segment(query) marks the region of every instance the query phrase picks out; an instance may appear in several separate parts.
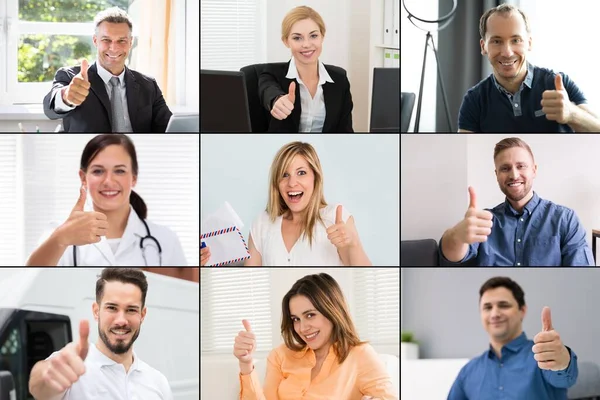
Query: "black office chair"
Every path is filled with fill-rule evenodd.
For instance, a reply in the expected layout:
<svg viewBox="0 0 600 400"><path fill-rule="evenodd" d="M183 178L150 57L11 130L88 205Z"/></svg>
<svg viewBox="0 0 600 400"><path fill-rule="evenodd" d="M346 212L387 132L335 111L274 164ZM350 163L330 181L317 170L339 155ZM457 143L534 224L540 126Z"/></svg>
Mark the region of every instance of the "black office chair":
<svg viewBox="0 0 600 400"><path fill-rule="evenodd" d="M260 74L267 65L288 64L286 63L265 63L261 64L255 64L243 67L239 70L244 72L246 84L252 131L253 133L260 132L267 132L271 116L269 111L264 108L260 101L258 90L258 82Z"/></svg>
<svg viewBox="0 0 600 400"><path fill-rule="evenodd" d="M416 97L414 93L406 92L401 92L401 118L400 116L401 124L401 132L408 132L409 127Z"/></svg>

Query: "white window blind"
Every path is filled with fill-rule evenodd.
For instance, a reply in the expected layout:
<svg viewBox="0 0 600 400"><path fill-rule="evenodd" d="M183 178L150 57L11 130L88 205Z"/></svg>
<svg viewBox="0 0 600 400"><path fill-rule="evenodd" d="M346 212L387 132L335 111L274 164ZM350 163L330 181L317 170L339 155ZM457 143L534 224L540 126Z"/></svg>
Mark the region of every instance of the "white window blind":
<svg viewBox="0 0 600 400"><path fill-rule="evenodd" d="M17 265L18 256L19 236L22 232L18 223L19 215L22 211L20 198L18 195L18 186L19 176L16 151L19 135L11 134L0 134L0 265L9 266Z"/></svg>
<svg viewBox="0 0 600 400"><path fill-rule="evenodd" d="M399 345L400 293L400 271L396 268L362 268L354 270L354 301L356 312L356 322L361 340L367 340L374 346Z"/></svg>
<svg viewBox="0 0 600 400"><path fill-rule="evenodd" d="M201 287L201 342L203 354L232 354L235 338L240 330L244 330L241 319L248 319L256 336L257 344L257 351L270 351L272 347L272 326L270 296L271 275L269 268L202 268L200 281Z"/></svg>
<svg viewBox="0 0 600 400"><path fill-rule="evenodd" d="M262 0L201 0L200 22L201 32L201 55L200 59L201 69L226 70L236 71L245 66L261 62L264 57L263 44L264 26L261 22L260 4Z"/></svg>
<svg viewBox="0 0 600 400"><path fill-rule="evenodd" d="M88 141L96 135L92 134L67 135L63 134L38 134L18 135L0 135L0 165L0 216L3 222L0 226L0 265L23 265L44 233L48 231L52 222L61 223L65 221L76 202L79 195L80 179L78 175L81 154ZM139 170L137 185L134 189L144 200L148 208L148 219L156 223L167 226L177 234L181 242L188 264L192 266L199 266L199 134L130 134L137 151ZM22 216L18 206L24 204ZM24 232L22 238L14 232ZM14 179L22 175L24 179Z"/></svg>

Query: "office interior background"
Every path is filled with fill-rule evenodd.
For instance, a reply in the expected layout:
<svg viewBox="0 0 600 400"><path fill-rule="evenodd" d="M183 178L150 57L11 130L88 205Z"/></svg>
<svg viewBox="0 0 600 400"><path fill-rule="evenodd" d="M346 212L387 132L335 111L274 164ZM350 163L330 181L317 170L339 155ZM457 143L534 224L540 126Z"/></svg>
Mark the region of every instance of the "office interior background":
<svg viewBox="0 0 600 400"><path fill-rule="evenodd" d="M54 132L60 121L51 121L43 113L42 100L51 88L55 72L58 68L80 64L80 59L85 58L92 63L96 57L96 49L91 41L94 30L93 17L101 10L114 6L125 9L133 20L133 46L126 65L130 68L155 78L170 109L175 113L199 113L199 79L198 75L199 53L199 33L198 24L199 4L197 0L56 0L52 1L2 0L0 4L0 132L19 132L18 122L29 132L41 131Z"/></svg>
<svg viewBox="0 0 600 400"><path fill-rule="evenodd" d="M442 74L447 95L453 132L457 132L458 114L464 93L493 72L486 56L480 54L479 19L486 10L503 3L513 4L520 8L529 16L532 40L532 50L526 57L535 65L566 73L582 90L594 112L600 112L600 98L595 69L589 66L595 65L595 52L589 48L589 40L596 36L597 16L600 11L600 3L583 0L572 0L567 3L561 0L458 0L455 18L443 31L436 32L437 24L426 24L415 21L422 29L431 29L439 57ZM405 8L401 6L401 91L413 93L418 97L426 33L409 22ZM449 132L441 91L438 81L434 51L429 46L426 65L419 132ZM449 13L453 5L453 0L402 0L410 12L420 18L434 20ZM417 101L415 101L408 131L413 133L417 110Z"/></svg>
<svg viewBox="0 0 600 400"><path fill-rule="evenodd" d="M80 180L78 173L81 154L85 146L95 134L46 134L42 135L32 134L18 135L0 133L0 266L14 266L23 265L38 245L42 236L67 219L79 196ZM148 220L168 227L178 235L189 266L199 266L199 135L189 134L129 134L136 147L139 166L138 182L134 189L148 205ZM91 207L91 198L87 199Z"/></svg>
<svg viewBox="0 0 600 400"><path fill-rule="evenodd" d="M245 66L259 63L274 62L287 62L290 58L290 50L281 42L281 23L286 13L296 6L306 5L313 8L323 17L326 27L326 32L320 61L344 68L348 74L354 106L352 115L354 131L369 132L373 74L373 67L384 67L385 54L387 50L393 59L393 50L398 54L399 42L391 36L386 41L384 35L385 15L398 26L399 18L400 0L204 0L200 0L201 8L201 54L200 69L238 71Z"/></svg>

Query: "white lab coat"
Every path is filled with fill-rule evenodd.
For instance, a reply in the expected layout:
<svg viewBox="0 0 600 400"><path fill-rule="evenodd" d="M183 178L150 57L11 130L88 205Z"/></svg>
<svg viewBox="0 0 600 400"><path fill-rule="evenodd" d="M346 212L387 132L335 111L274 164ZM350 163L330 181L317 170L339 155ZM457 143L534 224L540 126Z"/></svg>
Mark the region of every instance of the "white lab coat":
<svg viewBox="0 0 600 400"><path fill-rule="evenodd" d="M104 237L99 243L82 246L77 246L77 266L99 267L104 266L146 266L140 247L140 240L148 235L145 226L135 211L131 208L126 227L115 255ZM187 266L187 262L179 239L175 233L167 227L156 224L146 220L150 231L150 235L157 239L162 249L162 267L174 267ZM152 239L145 239L144 244L147 266L156 267L160 266L158 248ZM60 259L57 266L74 266L73 251L73 246L69 246ZM53 229L42 238L41 243L55 230Z"/></svg>

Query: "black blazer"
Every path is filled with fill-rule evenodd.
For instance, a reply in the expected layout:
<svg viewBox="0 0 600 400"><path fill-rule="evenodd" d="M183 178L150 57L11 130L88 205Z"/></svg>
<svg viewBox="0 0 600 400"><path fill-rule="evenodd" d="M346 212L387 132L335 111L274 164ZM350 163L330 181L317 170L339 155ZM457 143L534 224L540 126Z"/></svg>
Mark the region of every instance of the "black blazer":
<svg viewBox="0 0 600 400"><path fill-rule="evenodd" d="M297 86L294 108L290 116L283 120L278 120L271 115L269 126L269 132L299 132L301 109L300 92L297 81L286 78L290 62L267 65L259 77L258 90L261 103L270 113L273 101L277 96L287 94L290 83L295 81ZM323 86L323 92L326 114L322 132L353 132L352 121L352 113L353 105L349 82L345 70L339 67L330 65L323 65L335 83L326 82Z"/></svg>
<svg viewBox="0 0 600 400"><path fill-rule="evenodd" d="M111 132L111 124L112 116L110 100L107 93L104 82L98 74L95 62L88 68L88 78L91 85L89 94L85 101L70 112L64 113L58 113L54 111L54 97L56 92L69 84L75 75L80 72L80 66L60 68L56 73L51 91L45 97L43 102L45 115L51 119L63 119L63 131L68 132L87 132L102 133ZM134 132L165 132L167 125L172 114L165 102L162 93L154 79L125 67L125 79L127 103L131 125Z"/></svg>

